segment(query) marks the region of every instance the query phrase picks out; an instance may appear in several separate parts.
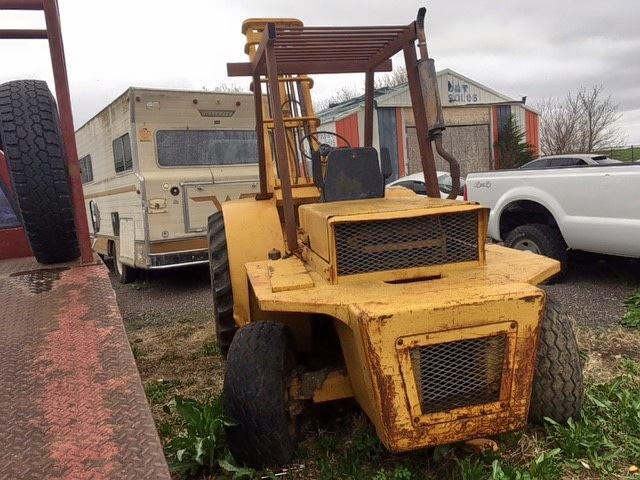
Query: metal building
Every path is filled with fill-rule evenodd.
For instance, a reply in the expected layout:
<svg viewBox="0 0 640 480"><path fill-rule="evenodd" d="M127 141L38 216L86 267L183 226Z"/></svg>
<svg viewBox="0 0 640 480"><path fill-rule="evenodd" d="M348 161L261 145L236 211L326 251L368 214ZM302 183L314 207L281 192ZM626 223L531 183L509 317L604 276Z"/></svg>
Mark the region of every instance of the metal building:
<svg viewBox="0 0 640 480"><path fill-rule="evenodd" d="M537 112L525 104L523 100L515 100L450 69L445 69L437 73L442 105L447 126L443 141L446 149L456 156L461 166L461 173L465 175L470 172L500 168L500 161L495 154L494 146L507 119L512 115L525 134L527 142L532 145L535 153L539 155L539 121ZM407 84L403 84L396 87L387 87L375 91L374 114L374 148L387 147L390 151L394 172L393 179L421 170L416 132ZM364 131L364 97L358 97L332 106L319 113L322 130L333 131L342 135L354 146L362 146ZM447 163L436 154L437 169L448 170Z"/></svg>

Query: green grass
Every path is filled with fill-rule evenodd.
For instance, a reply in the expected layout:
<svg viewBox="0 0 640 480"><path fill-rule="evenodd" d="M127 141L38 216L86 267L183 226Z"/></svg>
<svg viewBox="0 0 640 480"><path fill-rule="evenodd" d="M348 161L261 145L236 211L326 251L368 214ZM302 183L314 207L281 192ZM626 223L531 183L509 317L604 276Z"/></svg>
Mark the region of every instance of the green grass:
<svg viewBox="0 0 640 480"><path fill-rule="evenodd" d="M496 439L502 450L485 454L472 454L462 444L437 448L430 451L394 456L386 452L370 427L364 427L344 437L321 434L316 441L318 452L305 453L318 467L319 475L313 477L324 480L353 479L393 480L408 479L517 480L555 480L561 478L626 478L629 466L637 464L640 458L640 363L625 359L620 363L624 373L609 382L588 386L581 417L562 425L549 420L542 430L531 427L526 431L502 435Z"/></svg>
<svg viewBox="0 0 640 480"><path fill-rule="evenodd" d="M155 404L163 403L166 399L169 392L177 386L179 385L179 382L175 380L167 380L159 379L159 380L150 382L145 385L145 392L148 399L150 403L157 403Z"/></svg>
<svg viewBox="0 0 640 480"><path fill-rule="evenodd" d="M608 151L602 152L602 154L606 154L611 158L623 161L632 161L640 159L640 146L634 146L633 148L629 147L625 148L615 149Z"/></svg>
<svg viewBox="0 0 640 480"><path fill-rule="evenodd" d="M213 342L208 342L203 345L201 349L201 354L204 356L214 356L219 354L220 353L216 342L212 341Z"/></svg>
<svg viewBox="0 0 640 480"><path fill-rule="evenodd" d="M403 455L393 455L386 451L369 423L361 416L351 427L343 428L333 425L334 432L321 432L301 445L293 462L299 466L280 478L310 478L320 480L433 480L437 479L488 480L553 480L565 478L635 478L628 471L630 466L637 465L640 458L640 363L624 358L620 363L621 373L609 382L588 385L580 418L561 424L548 420L544 427L530 427L524 431L501 435L496 438L500 451L481 454L474 453L464 444L445 446ZM159 426L172 471L184 478L205 474L217 478L273 478L272 471L257 472L235 465L228 451L224 434L225 421L219 397L204 403L176 397L163 408L172 415L171 424ZM153 393L147 387L147 394L167 395L163 382L157 382Z"/></svg>
<svg viewBox="0 0 640 480"><path fill-rule="evenodd" d="M621 324L628 327L640 328L640 290L638 290L633 294L624 302L627 307L627 311L621 320Z"/></svg>

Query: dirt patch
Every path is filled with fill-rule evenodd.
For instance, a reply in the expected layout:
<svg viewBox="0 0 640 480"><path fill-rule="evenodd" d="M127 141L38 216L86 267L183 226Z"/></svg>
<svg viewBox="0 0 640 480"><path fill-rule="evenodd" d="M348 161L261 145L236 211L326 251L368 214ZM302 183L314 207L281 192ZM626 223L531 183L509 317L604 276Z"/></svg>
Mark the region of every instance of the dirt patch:
<svg viewBox="0 0 640 480"><path fill-rule="evenodd" d="M640 361L640 330L621 327L606 328L602 327L582 327L576 329L579 346L585 357L584 373L587 383L594 383L605 382L620 374L620 360L624 358Z"/></svg>

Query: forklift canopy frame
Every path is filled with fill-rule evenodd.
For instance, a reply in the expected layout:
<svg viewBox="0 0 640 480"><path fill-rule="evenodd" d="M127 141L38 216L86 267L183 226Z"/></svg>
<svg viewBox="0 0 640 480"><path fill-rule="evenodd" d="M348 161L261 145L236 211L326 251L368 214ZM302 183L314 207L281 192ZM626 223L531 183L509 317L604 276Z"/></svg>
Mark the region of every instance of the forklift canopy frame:
<svg viewBox="0 0 640 480"><path fill-rule="evenodd" d="M265 76L269 87L269 99L274 125L274 143L277 166L279 172L286 240L289 251L295 254L299 251L291 182L287 160L287 143L281 95L278 86L278 75L365 73L365 108L364 147L371 147L373 140L373 121L374 71L392 71L391 57L402 51L404 56L427 194L431 197L440 198L433 151L430 139L425 106L418 73L418 61L415 44L424 23L425 9L421 7L416 21L404 26L382 26L324 27L292 26L280 27L268 22L252 62L227 63L228 76L253 76L253 88L256 99L256 132L259 139L263 136L261 101L261 76ZM261 193L258 198L268 198L265 177L265 152L259 148L259 157L261 181Z"/></svg>

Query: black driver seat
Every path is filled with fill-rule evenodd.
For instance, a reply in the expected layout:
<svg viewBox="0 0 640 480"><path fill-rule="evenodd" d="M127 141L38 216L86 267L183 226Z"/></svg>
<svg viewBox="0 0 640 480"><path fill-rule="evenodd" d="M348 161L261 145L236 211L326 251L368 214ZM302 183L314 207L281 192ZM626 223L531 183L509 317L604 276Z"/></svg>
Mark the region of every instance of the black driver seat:
<svg viewBox="0 0 640 480"><path fill-rule="evenodd" d="M328 154L326 173L322 187L322 201L327 202L374 198L383 198L385 193L384 188L384 179L381 170L376 149L372 147L362 147L360 148L335 148Z"/></svg>

